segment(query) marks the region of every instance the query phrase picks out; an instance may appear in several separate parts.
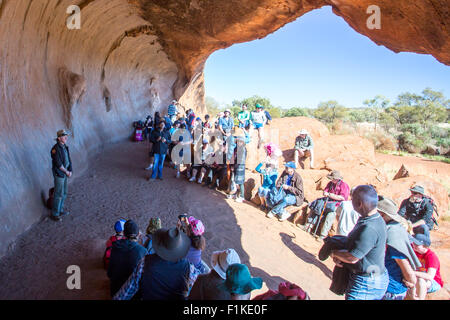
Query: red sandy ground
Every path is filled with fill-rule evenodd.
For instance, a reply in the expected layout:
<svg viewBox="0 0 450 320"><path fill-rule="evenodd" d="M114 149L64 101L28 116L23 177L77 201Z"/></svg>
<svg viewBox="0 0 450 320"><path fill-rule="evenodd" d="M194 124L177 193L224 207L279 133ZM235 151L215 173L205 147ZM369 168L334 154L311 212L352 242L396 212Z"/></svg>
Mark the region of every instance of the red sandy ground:
<svg viewBox="0 0 450 320"><path fill-rule="evenodd" d="M17 240L14 251L0 260L0 299L109 299L109 282L102 264L102 258L106 240L113 232L113 224L120 217L131 218L138 222L140 228L144 231L150 216L160 216L164 227L174 226L178 215L186 212L201 219L206 227L207 248L204 254L204 260L209 262L212 251L233 248L237 250L243 262L249 266L253 276L263 277L264 283L263 289L253 292L253 296L270 288L276 289L280 281L286 280L296 283L309 293L312 299L344 299L328 291L334 265L329 259L324 262L318 261L317 254L321 244L288 221L282 222L267 219L263 213L250 203L237 203L232 200L227 200L223 194L188 182L184 179L175 179L173 170L164 167L164 181L147 182L148 173L142 169L148 164L148 145L126 142L111 146L92 159L89 170L70 184L66 209L72 213L61 222L55 222L47 218L33 227ZM442 224L440 231L433 234L436 250L441 260L443 280L450 279L450 249L448 239L450 228L449 224ZM66 286L67 277L66 270L69 265L78 265L81 269L81 290L68 290ZM436 298L447 299L450 295L445 288Z"/></svg>

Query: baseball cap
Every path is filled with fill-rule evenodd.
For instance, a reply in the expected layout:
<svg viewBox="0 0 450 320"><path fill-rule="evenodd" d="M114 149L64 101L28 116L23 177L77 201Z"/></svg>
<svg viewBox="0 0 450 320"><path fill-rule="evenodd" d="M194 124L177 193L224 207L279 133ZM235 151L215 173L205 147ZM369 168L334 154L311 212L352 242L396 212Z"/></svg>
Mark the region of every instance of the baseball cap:
<svg viewBox="0 0 450 320"><path fill-rule="evenodd" d="M423 245L427 247L428 247L431 245L431 241L429 237L427 235L423 234L416 234L413 236L409 236L411 242L417 245Z"/></svg>
<svg viewBox="0 0 450 320"><path fill-rule="evenodd" d="M126 222L126 220L122 218L120 219L115 223L114 228L116 232L120 232L124 231L124 226Z"/></svg>
<svg viewBox="0 0 450 320"><path fill-rule="evenodd" d="M137 224L132 220L127 220L124 226L124 235L129 238L129 237L136 236L139 234L139 229Z"/></svg>
<svg viewBox="0 0 450 320"><path fill-rule="evenodd" d="M285 163L285 167L287 167L291 168L296 169L296 167L294 163L295 162L287 162L289 163Z"/></svg>

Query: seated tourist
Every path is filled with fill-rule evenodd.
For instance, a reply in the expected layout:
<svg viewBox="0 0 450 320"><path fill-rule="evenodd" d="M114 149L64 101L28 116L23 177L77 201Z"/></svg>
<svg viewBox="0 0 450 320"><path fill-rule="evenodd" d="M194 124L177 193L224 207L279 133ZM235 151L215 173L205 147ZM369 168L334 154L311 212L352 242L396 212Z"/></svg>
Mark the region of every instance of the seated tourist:
<svg viewBox="0 0 450 320"><path fill-rule="evenodd" d="M240 127L238 128L244 128L248 126L250 122L250 113L247 109L247 105L243 104L242 107L242 109L238 114L237 118L239 122L238 126Z"/></svg>
<svg viewBox="0 0 450 320"><path fill-rule="evenodd" d="M347 250L333 250L331 256L336 266L341 267L345 264L349 264L353 265L350 271L348 283L345 292L345 300L381 300L384 296L389 283L389 277L385 267L386 233L386 225L383 219L377 210L378 200L378 195L372 186L362 185L355 188L352 199L353 207L361 216L357 224L347 237L346 246Z"/></svg>
<svg viewBox="0 0 450 320"><path fill-rule="evenodd" d="M262 105L256 104L256 110L251 113L250 119L253 124L254 128L254 129L258 131L258 143L257 148L259 149L261 145L264 141L264 126L267 122L267 120L265 112L263 111L264 107Z"/></svg>
<svg viewBox="0 0 450 320"><path fill-rule="evenodd" d="M231 300L250 300L251 296L251 291L257 289L261 289L263 282L261 278L257 277L252 277L248 268L245 264L236 263L229 266L226 271L226 280L221 283L218 287L220 289L230 293L231 297Z"/></svg>
<svg viewBox="0 0 450 320"><path fill-rule="evenodd" d="M153 254L154 252L152 244L153 233L154 234L157 230L161 229L161 219L157 217L151 217L149 221L148 225L146 229L146 234L142 237L141 244L143 246L147 249L147 254Z"/></svg>
<svg viewBox="0 0 450 320"><path fill-rule="evenodd" d="M186 300L193 285L198 275L197 269L185 259L190 247L191 242L188 236L177 228L170 229L159 229L153 236L153 246L155 254L146 255L138 264L129 278L114 297L113 300L129 300L139 292L142 300Z"/></svg>
<svg viewBox="0 0 450 320"><path fill-rule="evenodd" d="M218 160L219 161L214 161L209 167L210 172L209 170L208 174L211 176L211 179L209 187L211 189L218 189L220 185L221 181L227 177L226 151L226 145L222 145L218 147L221 148L222 152L222 161ZM214 153L209 156L214 157L215 157L217 153Z"/></svg>
<svg viewBox="0 0 450 320"><path fill-rule="evenodd" d="M139 234L139 229L136 223L132 220L128 220L124 225L124 231L125 239L118 240L113 243L111 253L107 274L110 279L110 293L113 297L116 293L127 280L140 260L146 255L147 250L136 241Z"/></svg>
<svg viewBox="0 0 450 320"><path fill-rule="evenodd" d="M411 227L414 233L423 233L429 237L429 233L433 228L434 223L432 219L433 213L433 207L429 199L425 196L425 192L423 186L415 186L410 189L411 195L408 199L403 200L400 206L399 215L410 221Z"/></svg>
<svg viewBox="0 0 450 320"><path fill-rule="evenodd" d="M336 210L340 205L342 201L347 201L350 191L348 184L344 182L342 177L339 171L333 170L327 177L330 181L325 188L323 193L324 197L315 200L309 205L310 211L304 229L309 232L311 231L315 234L318 226L320 226L321 221L324 221L322 228L319 232L319 238L324 239L328 234L336 217Z"/></svg>
<svg viewBox="0 0 450 320"><path fill-rule="evenodd" d="M442 288L444 284L440 272L440 262L436 254L430 249L431 241L427 235L419 233L410 238L412 242L412 246L418 258L422 265L415 273L417 279L417 283L413 297L414 300L424 300L427 293L432 293L436 292Z"/></svg>
<svg viewBox="0 0 450 320"><path fill-rule="evenodd" d="M278 172L274 164L269 162L270 163L265 163L266 168L262 168L263 164L262 162L254 169L263 176L263 182L261 186L258 190L258 195L260 199L261 203L261 210L265 211L267 209L266 200L267 195L270 190L275 187L276 181L278 176Z"/></svg>
<svg viewBox="0 0 450 320"><path fill-rule="evenodd" d="M267 214L266 216L271 219L276 215L281 222L289 218L290 214L286 211L285 207L292 205L301 206L304 200L303 180L299 174L295 170L295 165L292 161L285 164L285 169L279 178L276 184L276 188L278 189L282 188L285 194L285 195L281 201L277 202Z"/></svg>
<svg viewBox="0 0 450 320"><path fill-rule="evenodd" d="M124 227L126 220L122 218L117 221L114 226L115 231L115 235L112 236L108 239L106 243L106 247L103 258L104 266L105 269L108 269L109 262L113 243L118 240L125 239L125 237L123 233Z"/></svg>
<svg viewBox="0 0 450 320"><path fill-rule="evenodd" d="M223 251L216 251L211 254L211 261L212 271L207 274L199 275L194 285L193 286L189 296L189 300L231 300L231 295L228 291L219 289L218 285L222 283L226 278L226 271L229 265L241 263L239 256L234 249L228 249Z"/></svg>
<svg viewBox="0 0 450 320"><path fill-rule="evenodd" d="M346 201L342 201L340 205L336 210L337 219L338 221L337 226L336 235L346 236L352 231L358 220L360 216L353 208L351 199ZM354 189L353 187L350 191L350 197L352 196Z"/></svg>
<svg viewBox="0 0 450 320"><path fill-rule="evenodd" d="M294 284L287 281L279 284L278 291L270 290L263 294L259 295L251 300L311 300L307 293L300 288L300 287Z"/></svg>
<svg viewBox="0 0 450 320"><path fill-rule="evenodd" d="M386 197L379 196L378 207L378 212L385 221L387 229L387 245L385 257L385 265L389 275L389 283L383 300L404 300L407 294L409 288L414 288L416 284L417 279L414 271L422 265L415 254L413 249L410 244L409 236L406 230L401 223L401 217L397 214L398 208L394 201Z"/></svg>
<svg viewBox="0 0 450 320"><path fill-rule="evenodd" d="M314 146L312 138L306 129L302 129L297 137L295 143L295 148L294 146L295 151L294 155L295 159L294 162L296 166L297 166L299 159L306 157L310 157L310 168L313 169L314 167Z"/></svg>
<svg viewBox="0 0 450 320"><path fill-rule="evenodd" d="M204 274L209 273L210 269L202 259L202 253L205 249L206 245L206 241L203 235L205 231L202 221L190 216L187 220L188 225L186 229L187 235L191 241L191 245L185 259L190 263L193 264L200 274Z"/></svg>
<svg viewBox="0 0 450 320"><path fill-rule="evenodd" d="M204 138L202 141L202 146L200 150L199 151L200 155L200 159L196 159L196 157L194 158L195 162L192 166L192 176L189 180L189 182L193 182L196 178L199 171L200 171L199 177L198 178L197 183L200 184L203 182L203 179L208 168L206 161L210 155L214 152L213 148L210 145L208 139Z"/></svg>

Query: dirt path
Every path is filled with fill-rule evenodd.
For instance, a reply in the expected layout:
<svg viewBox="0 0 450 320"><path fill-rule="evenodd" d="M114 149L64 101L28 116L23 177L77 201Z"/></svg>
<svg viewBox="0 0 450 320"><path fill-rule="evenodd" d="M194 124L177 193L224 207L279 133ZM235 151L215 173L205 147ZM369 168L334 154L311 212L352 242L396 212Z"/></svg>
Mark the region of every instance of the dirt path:
<svg viewBox="0 0 450 320"><path fill-rule="evenodd" d="M89 170L70 184L66 208L72 214L59 223L46 219L36 225L18 239L14 251L0 260L0 299L109 299L109 282L101 260L107 238L112 234L114 221L121 217L131 218L137 221L141 229L145 229L150 216L160 216L164 227L173 226L176 222L178 214L186 212L203 220L206 227L207 248L204 254L205 261L209 261L212 251L230 248L237 249L243 262L248 264L253 275L262 277L265 283L263 289L255 292L256 295L269 287L275 289L282 279L296 283L306 290L313 299L343 299L328 291L333 265L331 261L320 262L316 255L321 245L314 239L288 222L281 222L267 219L256 207L245 203L241 204L225 199L224 195L181 179L175 179L172 169L164 168L165 181L148 182L146 178L148 173L142 169L148 164L147 147L143 144L126 142L110 146L92 159ZM81 267L81 290L68 290L66 286L68 275L66 271L71 264Z"/></svg>

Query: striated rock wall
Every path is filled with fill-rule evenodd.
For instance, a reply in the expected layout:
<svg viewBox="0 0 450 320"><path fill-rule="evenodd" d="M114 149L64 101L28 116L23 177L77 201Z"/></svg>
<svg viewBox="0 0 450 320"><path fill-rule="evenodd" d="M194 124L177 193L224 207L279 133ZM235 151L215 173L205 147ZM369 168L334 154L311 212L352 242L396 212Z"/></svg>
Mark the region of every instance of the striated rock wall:
<svg viewBox="0 0 450 320"><path fill-rule="evenodd" d="M62 0L0 0L0 256L4 254L12 241L45 214L40 196L52 185L49 153L56 131L62 128L69 128L74 132L70 142L76 177L86 166L86 160L89 153L98 151L102 145L128 137L131 133L131 123L151 112L165 109L173 98L179 99L184 106L195 108L198 114L204 113L204 90L203 67L208 56L217 49L225 48L235 43L261 38L310 11L331 4L335 13L345 19L354 29L396 52L407 51L431 54L444 64L450 64L450 21L448 0L311 0ZM370 31L366 26L368 6L373 4L380 6L382 17L382 29ZM67 9L71 5L78 5L81 10L81 30L70 30L66 27Z"/></svg>

